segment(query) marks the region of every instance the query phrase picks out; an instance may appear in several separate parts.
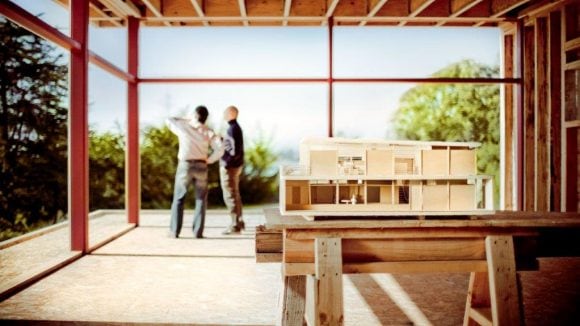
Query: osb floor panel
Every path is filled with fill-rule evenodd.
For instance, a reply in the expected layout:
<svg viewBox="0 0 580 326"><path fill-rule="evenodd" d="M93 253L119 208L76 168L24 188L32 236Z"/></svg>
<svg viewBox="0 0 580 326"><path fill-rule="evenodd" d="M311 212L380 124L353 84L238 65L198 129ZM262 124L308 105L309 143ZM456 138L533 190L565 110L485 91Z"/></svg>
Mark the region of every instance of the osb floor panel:
<svg viewBox="0 0 580 326"><path fill-rule="evenodd" d="M70 231L68 226L59 229L29 240L22 242L10 247L0 250L0 285L29 272L40 268L49 262L70 256ZM89 241L90 245L94 245L115 234L127 227L126 218L125 214L117 214L113 213L102 216L93 218L89 220Z"/></svg>
<svg viewBox="0 0 580 326"><path fill-rule="evenodd" d="M187 214L181 239L167 238L168 212L143 212L140 227L44 279L0 304L0 319L136 323L163 323L229 325L273 325L275 320L280 279L280 264L255 264L253 256L253 243L251 231L231 238L220 235L229 220L223 211L213 211L208 215L205 239L193 239L191 231L191 214ZM468 278L466 274L397 275L382 274L344 276L345 325L462 325ZM526 321L527 325L579 325L580 289L580 259L543 259L541 263L542 272L521 272ZM256 211L247 211L248 225L258 225L264 218Z"/></svg>

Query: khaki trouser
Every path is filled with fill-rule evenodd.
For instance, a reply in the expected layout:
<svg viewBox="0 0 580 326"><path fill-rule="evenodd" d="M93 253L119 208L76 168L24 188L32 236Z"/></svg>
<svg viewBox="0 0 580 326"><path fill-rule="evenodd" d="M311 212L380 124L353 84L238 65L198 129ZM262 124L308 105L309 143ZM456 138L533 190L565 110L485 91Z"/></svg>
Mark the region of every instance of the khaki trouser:
<svg viewBox="0 0 580 326"><path fill-rule="evenodd" d="M239 225L242 221L242 203L239 188L239 178L242 172L243 166L234 168L226 168L220 165L220 178L224 201L232 219L232 226Z"/></svg>

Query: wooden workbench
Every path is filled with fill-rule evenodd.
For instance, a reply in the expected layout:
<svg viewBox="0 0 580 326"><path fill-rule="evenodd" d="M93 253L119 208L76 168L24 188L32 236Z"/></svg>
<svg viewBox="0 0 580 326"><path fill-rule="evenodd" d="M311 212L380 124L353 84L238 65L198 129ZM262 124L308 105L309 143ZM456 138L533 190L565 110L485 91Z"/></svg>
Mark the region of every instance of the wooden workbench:
<svg viewBox="0 0 580 326"><path fill-rule="evenodd" d="M304 318L309 325L343 325L342 273L417 273L440 272L471 272L465 312L464 325L480 324L485 325L516 325L521 323L520 302L516 279L516 270L535 269L537 256L577 256L580 252L580 216L576 213L542 213L500 212L490 215L427 219L407 217L384 219L355 218L349 219L309 221L299 216L280 216L278 209L266 209L266 226L258 228L256 235L256 256L258 262L281 262L284 282L278 323L282 325L303 325Z"/></svg>

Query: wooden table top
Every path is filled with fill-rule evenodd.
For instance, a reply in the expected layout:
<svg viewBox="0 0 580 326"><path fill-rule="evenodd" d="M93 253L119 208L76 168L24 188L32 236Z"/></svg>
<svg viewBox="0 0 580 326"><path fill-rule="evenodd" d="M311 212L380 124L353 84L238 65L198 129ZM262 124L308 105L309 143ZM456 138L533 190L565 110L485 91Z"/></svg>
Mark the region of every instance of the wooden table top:
<svg viewBox="0 0 580 326"><path fill-rule="evenodd" d="M264 209L266 221L266 228L272 230L295 229L321 229L344 228L358 229L379 228L485 228L489 227L496 228L580 228L580 213L541 212L499 211L493 214L479 215L472 215L461 218L456 216L447 217L435 216L422 219L407 216L399 217L379 217L375 218L361 217L329 219L310 221L300 216L281 216L279 209L275 208Z"/></svg>

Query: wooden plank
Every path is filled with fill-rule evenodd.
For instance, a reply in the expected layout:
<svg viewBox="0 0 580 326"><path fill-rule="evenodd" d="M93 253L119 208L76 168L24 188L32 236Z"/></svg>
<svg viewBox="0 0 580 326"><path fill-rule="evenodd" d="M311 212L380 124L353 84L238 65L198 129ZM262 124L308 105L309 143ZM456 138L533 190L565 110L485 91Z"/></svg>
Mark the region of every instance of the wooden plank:
<svg viewBox="0 0 580 326"><path fill-rule="evenodd" d="M479 325L474 321L478 321L472 314L472 309L482 308L486 308L490 307L490 301L489 280L487 270L483 272L477 272L475 271L470 273L470 279L468 289L464 319L463 325L466 326Z"/></svg>
<svg viewBox="0 0 580 326"><path fill-rule="evenodd" d="M343 310L342 271L342 263L341 238L319 238L315 240L315 250L316 254L315 265L315 277L309 276L307 282L306 318L309 325L343 325L344 321Z"/></svg>
<svg viewBox="0 0 580 326"><path fill-rule="evenodd" d="M342 270L344 274L373 273L457 273L476 272L487 273L487 262L484 260L466 260L464 261L402 261L380 262L344 263ZM289 276L306 275L314 274L314 263L283 263L283 275Z"/></svg>
<svg viewBox="0 0 580 326"><path fill-rule="evenodd" d="M513 201L514 195L514 159L516 156L514 143L516 138L514 134L514 127L515 123L514 116L514 85L507 85L504 86L504 146L505 150L503 159L504 173L504 209L508 210L512 210L516 208ZM512 78L514 75L514 35L504 35L504 45L503 49L504 57L504 77Z"/></svg>
<svg viewBox="0 0 580 326"><path fill-rule="evenodd" d="M564 67L565 70L580 70L580 60L576 60L565 64Z"/></svg>
<svg viewBox="0 0 580 326"><path fill-rule="evenodd" d="M256 253L255 255L256 259L256 263L275 263L282 262L283 258L282 253Z"/></svg>
<svg viewBox="0 0 580 326"><path fill-rule="evenodd" d="M524 87L524 115L523 119L524 127L524 203L523 211L534 211L534 201L535 193L534 189L535 171L535 156L534 152L535 144L535 135L534 133L535 119L534 113L535 85L534 81L535 77L534 70L535 62L534 51L535 47L534 36L534 26L524 28L524 73L523 77Z"/></svg>
<svg viewBox="0 0 580 326"><path fill-rule="evenodd" d="M458 260L476 260L485 258L485 251L483 238L466 239L461 237L452 239L415 239L411 240L403 239L343 239L342 246L343 258L345 262L377 262L400 261ZM315 250L314 246L315 240L302 240L284 239L284 263L312 263L315 259Z"/></svg>
<svg viewBox="0 0 580 326"><path fill-rule="evenodd" d="M470 311L470 317L480 325L483 326L491 326L493 325L492 320L491 308L472 308Z"/></svg>
<svg viewBox="0 0 580 326"><path fill-rule="evenodd" d="M379 176L392 175L394 174L393 165L393 150L368 150L366 154L367 154L366 163L367 161L367 176Z"/></svg>
<svg viewBox="0 0 580 326"><path fill-rule="evenodd" d="M550 167L551 174L550 175L550 197L551 199L549 209L551 211L561 211L562 183L562 170L561 166L562 162L562 100L562 59L561 46L562 42L561 37L561 15L560 11L550 12L549 19L549 81L550 93L549 97L550 113L550 158L551 162Z"/></svg>
<svg viewBox="0 0 580 326"><path fill-rule="evenodd" d="M256 253L282 253L282 232L269 232L267 233L263 231L257 229L255 236L255 245Z"/></svg>
<svg viewBox="0 0 580 326"><path fill-rule="evenodd" d="M499 326L506 325L516 325L520 324L519 294L517 288L515 262L513 240L511 236L488 236L485 241L488 269L490 296L493 325Z"/></svg>
<svg viewBox="0 0 580 326"><path fill-rule="evenodd" d="M420 220L416 218L401 218L391 219L369 218L310 221L298 216L281 216L279 209L275 208L264 209L267 229L289 231L293 229L318 229L341 228L363 229L376 228L446 228L472 228L491 227L500 229L513 227L518 228L568 227L573 228L580 227L580 214L576 212L561 213L557 212L538 212L502 211L487 215L471 215L466 219L432 219Z"/></svg>
<svg viewBox="0 0 580 326"><path fill-rule="evenodd" d="M483 238L490 235L537 236L537 231L518 228L507 228L503 229L489 228L467 229L439 228L421 229L423 228L398 228L400 229L391 228L379 229L375 228L363 229L341 228L320 230L313 229L293 230L291 229L286 231L286 238L296 240L312 240L316 238L325 236L330 237L339 237L343 239L413 239L436 238ZM278 232L281 241L283 235Z"/></svg>
<svg viewBox="0 0 580 326"><path fill-rule="evenodd" d="M578 165L580 161L578 157L580 143L578 140L578 128L566 128L566 151L564 155L566 158L566 211L571 212L578 212L579 195L578 186L579 182L578 177Z"/></svg>
<svg viewBox="0 0 580 326"><path fill-rule="evenodd" d="M548 46L547 19L543 17L536 18L535 29L535 94L534 104L535 128L534 146L535 150L535 161L534 186L535 190L534 203L534 210L539 211L547 211L549 208L549 177L550 171L548 137L549 137L550 113L548 105Z"/></svg>
<svg viewBox="0 0 580 326"><path fill-rule="evenodd" d="M276 325L283 326L302 326L305 322L304 318L306 297L306 277L302 275L298 276L288 276L284 277L283 287L280 294L279 311L276 322Z"/></svg>
<svg viewBox="0 0 580 326"><path fill-rule="evenodd" d="M566 52L574 50L580 49L580 36L573 39L566 41L564 45L563 50ZM559 12L554 12L554 14L559 14L556 16L560 17Z"/></svg>
<svg viewBox="0 0 580 326"><path fill-rule="evenodd" d="M281 16L284 14L284 10L285 0L271 0L267 1L259 0L245 0L246 8L248 16Z"/></svg>

